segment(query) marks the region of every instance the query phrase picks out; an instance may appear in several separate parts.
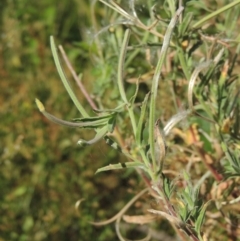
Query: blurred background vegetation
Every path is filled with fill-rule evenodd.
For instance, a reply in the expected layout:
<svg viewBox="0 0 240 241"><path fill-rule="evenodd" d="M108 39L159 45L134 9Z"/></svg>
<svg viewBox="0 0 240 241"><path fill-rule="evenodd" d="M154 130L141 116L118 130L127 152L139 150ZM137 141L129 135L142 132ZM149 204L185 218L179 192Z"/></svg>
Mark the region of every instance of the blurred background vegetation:
<svg viewBox="0 0 240 241"><path fill-rule="evenodd" d="M96 30L93 21L97 21L99 26L106 26L109 21L105 17L102 5L97 4L94 15L90 0L43 0L39 1L21 0L0 0L0 119L0 241L17 240L25 241L32 240L69 240L73 241L77 240L86 241L91 240L104 241L117 239L113 225L102 227L94 227L87 222L95 220L104 220L112 216L124 206L134 194L138 193L145 185L134 171L118 171L94 174L97 169L110 163L117 163L124 157L101 141L96 145L83 148L78 147L76 143L81 138L89 139L94 133L59 126L49 121L39 113L34 101L36 97L42 100L49 112L67 121L80 116L62 85L53 61L49 41L50 34L55 37L55 41L63 46L77 73L83 73L83 82L88 91L94 95L96 100L102 97L105 104L108 108L115 106L111 101L117 102L118 94L113 91L107 92L114 83L107 82L112 73L116 71L117 57L113 54L106 55L109 61L105 66L103 61L97 65L93 56L98 50L92 42ZM159 96L165 101L159 103L159 109L163 112L166 120L175 113L170 90L165 86ZM210 33L217 34L222 31L229 38L239 26L226 26L221 25L225 18L223 13L216 21L210 23L217 28L209 28ZM199 9L195 8L191 9L199 18L207 12L229 2L230 1L209 1ZM134 61L134 67L128 69L128 74L136 78L139 68L143 73L148 71L149 67L143 60L140 66L139 61ZM183 153L175 154L173 159L175 164L174 170L178 170L187 164L189 158ZM166 240L174 240L168 237L173 233L170 225L164 221L160 221L161 230L167 230L167 234L157 233ZM80 91L75 85L70 73L65 71L83 105L89 106ZM179 96L184 100L187 86L183 78L181 83L176 83ZM141 100L150 85L144 83L140 87L140 93L137 97ZM134 213L140 213L144 208L144 202L136 202ZM120 41L107 33L102 35L102 39L106 38L120 45ZM200 170L199 165L194 176L200 177L205 170ZM79 208L75 209L75 202L84 199ZM136 85L129 85L128 92L133 93ZM177 141L187 145L187 141L179 138ZM231 14L228 13L226 22L231 22ZM151 80L151 70L147 75L146 80ZM153 66L156 61L156 56L152 56ZM174 78L170 70L169 79ZM175 73L180 72L175 65ZM239 70L235 69L235 73L239 75ZM99 82L94 82L97 75ZM167 105L172 107L163 110ZM120 39L123 37L120 29ZM133 233L133 238L139 238ZM148 200L147 205L153 204ZM125 126L129 123L120 123Z"/></svg>

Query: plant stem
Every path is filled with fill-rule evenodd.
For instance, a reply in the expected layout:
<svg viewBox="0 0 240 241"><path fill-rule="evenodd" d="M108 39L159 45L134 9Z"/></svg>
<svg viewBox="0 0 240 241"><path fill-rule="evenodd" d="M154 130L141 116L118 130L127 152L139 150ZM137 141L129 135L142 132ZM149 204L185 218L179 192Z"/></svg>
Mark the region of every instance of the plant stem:
<svg viewBox="0 0 240 241"><path fill-rule="evenodd" d="M134 135L135 137L137 128L135 117L133 111L133 107L128 105L130 104L129 103L127 99L126 94L124 87L123 80L123 71L124 63L126 55L127 47L131 32L130 29L127 29L125 33L123 41L119 58L118 69L118 85L120 94L122 99L127 106L133 129Z"/></svg>
<svg viewBox="0 0 240 241"><path fill-rule="evenodd" d="M173 31L174 28L180 15L184 8L180 7L175 14L170 23L165 34L159 60L153 78L152 91L150 105L149 127L149 139L151 158L152 156L153 169L154 173L157 173L158 169L156 162L155 155L155 149L154 144L155 146L154 133L155 116L156 106L156 100L158 88L159 81L164 61L166 57L167 52L170 42Z"/></svg>

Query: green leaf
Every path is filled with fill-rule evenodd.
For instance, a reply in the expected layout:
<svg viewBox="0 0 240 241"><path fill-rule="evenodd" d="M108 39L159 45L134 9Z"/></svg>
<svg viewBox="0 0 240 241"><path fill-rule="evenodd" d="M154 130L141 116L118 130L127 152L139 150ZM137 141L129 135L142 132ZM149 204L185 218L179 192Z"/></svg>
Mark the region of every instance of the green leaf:
<svg viewBox="0 0 240 241"><path fill-rule="evenodd" d="M201 229L205 215L206 209L209 204L211 200L206 203L204 205L201 210L199 215L195 223L195 229L198 234L198 236L201 240Z"/></svg>
<svg viewBox="0 0 240 241"><path fill-rule="evenodd" d="M186 4L187 7L194 7L196 9L201 9L201 8L209 12L212 12L212 10L208 8L207 7L205 3L201 1L197 0L198 1L191 0L193 1L188 1Z"/></svg>
<svg viewBox="0 0 240 241"><path fill-rule="evenodd" d="M52 52L56 67L63 84L69 95L77 108L84 118L89 116L77 98L72 89L66 77L62 67L60 61L57 51L56 45L55 45L53 36L51 36L50 39L51 50Z"/></svg>
<svg viewBox="0 0 240 241"><path fill-rule="evenodd" d="M141 111L139 120L136 133L136 141L137 145L141 146L142 140L143 129L144 120L146 112L148 102L150 94L150 91L145 97L141 107Z"/></svg>
<svg viewBox="0 0 240 241"><path fill-rule="evenodd" d="M185 191L181 193L181 198L185 204L187 204L189 210L192 210L194 207L194 203L192 199L191 195L190 195L186 192Z"/></svg>
<svg viewBox="0 0 240 241"><path fill-rule="evenodd" d="M44 105L37 99L35 100L38 107L41 112L45 117L53 122L61 125L70 127L75 128L73 127L86 128L98 128L96 127L107 125L109 121L109 119L113 118L112 115L108 116L108 118L103 118L99 117L93 118L83 118L82 117L81 122L73 122L60 119L51 114L46 111ZM92 120L94 121L89 121Z"/></svg>
<svg viewBox="0 0 240 241"><path fill-rule="evenodd" d="M240 3L240 0L236 0L232 2L226 5L225 5L221 8L204 17L199 21L192 26L192 28L199 28L204 23L214 17L215 17L221 13L229 9L234 7L238 4Z"/></svg>
<svg viewBox="0 0 240 241"><path fill-rule="evenodd" d="M170 199L174 189L174 186L169 178L162 174L163 178L163 189L165 193L168 198L169 199Z"/></svg>
<svg viewBox="0 0 240 241"><path fill-rule="evenodd" d="M139 89L139 78L136 83L136 89L134 94L130 99L129 101L130 103L132 107L134 103L138 93Z"/></svg>
<svg viewBox="0 0 240 241"><path fill-rule="evenodd" d="M145 167L143 163L139 162L124 162L126 163L111 164L109 165L98 169L96 172L97 173L105 171L114 170L129 168L143 168Z"/></svg>
<svg viewBox="0 0 240 241"><path fill-rule="evenodd" d="M108 128L108 130L111 134L112 133L115 127L116 123L116 116L114 116L108 120L108 125L107 123Z"/></svg>
<svg viewBox="0 0 240 241"><path fill-rule="evenodd" d="M138 158L136 158L131 155L125 151L121 149L121 148L117 143L107 136L104 137L104 138L107 144L113 148L114 149L120 152L128 158L134 161L134 162L138 162Z"/></svg>
<svg viewBox="0 0 240 241"><path fill-rule="evenodd" d="M185 15L184 16L183 22L179 25L179 32L181 36L184 36L186 31L187 31L189 26L191 22L193 17L193 13L191 12L189 12Z"/></svg>
<svg viewBox="0 0 240 241"><path fill-rule="evenodd" d="M78 145L82 146L82 147L84 146L93 144L97 142L103 138L105 138L103 137L107 134L108 130L108 126L105 126L100 129L95 131L97 132L94 138L88 141L81 139L78 141Z"/></svg>
<svg viewBox="0 0 240 241"><path fill-rule="evenodd" d="M185 55L183 48L177 47L177 55L178 57L182 68L185 76L188 81L190 78L190 74L187 61L187 57Z"/></svg>
<svg viewBox="0 0 240 241"><path fill-rule="evenodd" d="M115 114L116 116L116 113L111 113L109 114L103 115L91 117L81 118L74 118L73 121L76 122L94 122L104 120L108 119L107 120L111 119Z"/></svg>
<svg viewBox="0 0 240 241"><path fill-rule="evenodd" d="M129 41L130 35L130 29L127 29L125 32L124 38L122 44L121 50L119 58L118 69L118 76L117 81L120 94L122 99L124 103L128 104L128 99L127 101L126 93L124 88L123 75L123 68L126 55L127 47Z"/></svg>
<svg viewBox="0 0 240 241"><path fill-rule="evenodd" d="M187 221L190 216L190 212L188 210L188 206L184 204L180 203L182 204L178 205L177 210L178 208L178 214L180 215L181 219L184 223Z"/></svg>
<svg viewBox="0 0 240 241"><path fill-rule="evenodd" d="M74 122L62 120L63 119L58 118L51 114L46 111L44 105L37 99L36 98L36 103L39 109L45 117L52 121L52 122L65 126L71 127L90 128L97 128L100 126L108 125L109 129L109 132L112 132L115 124L116 115L115 113L111 113L111 114L93 117L82 118L78 118L74 119Z"/></svg>
<svg viewBox="0 0 240 241"><path fill-rule="evenodd" d="M162 69L167 53L168 48L170 44L171 37L175 26L179 17L183 10L183 7L180 7L176 12L172 19L171 20L166 31L163 42L163 46L162 46L159 59L156 68L153 78L152 88L151 93L150 110L149 119L149 138L150 152L152 160L154 174L159 172L156 161L155 156L155 142L154 133L155 119L156 105L156 101L158 90L159 81Z"/></svg>
<svg viewBox="0 0 240 241"><path fill-rule="evenodd" d="M114 113L118 112L122 112L123 111L125 106L126 106L126 103L121 103L120 105L113 109L101 109L103 110L98 109L94 109L94 112L98 113L107 112L114 112Z"/></svg>

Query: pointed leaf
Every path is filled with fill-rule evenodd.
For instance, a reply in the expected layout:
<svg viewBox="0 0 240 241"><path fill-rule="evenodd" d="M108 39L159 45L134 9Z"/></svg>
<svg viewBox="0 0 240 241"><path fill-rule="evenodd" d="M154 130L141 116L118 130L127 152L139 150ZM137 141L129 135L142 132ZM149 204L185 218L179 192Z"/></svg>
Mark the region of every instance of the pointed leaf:
<svg viewBox="0 0 240 241"><path fill-rule="evenodd" d="M170 200L170 198L174 189L174 186L170 179L164 175L162 175L163 179L163 188L166 195Z"/></svg>
<svg viewBox="0 0 240 241"><path fill-rule="evenodd" d="M205 22L209 20L214 17L215 17L225 11L236 6L236 5L240 3L240 0L236 0L234 1L230 1L232 2L228 4L223 6L224 7L220 8L208 15L207 15L197 22L192 26L193 29L198 28Z"/></svg>
<svg viewBox="0 0 240 241"><path fill-rule="evenodd" d="M81 139L79 140L77 144L81 146L84 146L93 144L97 142L103 138L105 138L103 137L107 134L108 130L108 126L106 126L102 127L99 131L98 129L97 132L94 138L88 141Z"/></svg>
<svg viewBox="0 0 240 241"><path fill-rule="evenodd" d="M108 128L108 130L111 134L112 133L115 127L116 123L116 116L114 116L108 120L108 125L107 123Z"/></svg>
<svg viewBox="0 0 240 241"><path fill-rule="evenodd" d="M107 144L113 148L114 149L120 152L128 158L134 161L134 162L138 162L139 160L131 155L125 151L121 149L121 148L117 143L107 136L104 137L104 138Z"/></svg>
<svg viewBox="0 0 240 241"><path fill-rule="evenodd" d="M141 112L137 128L136 137L136 141L139 146L141 146L142 138L143 128L144 120L146 112L148 100L149 100L150 92L145 96L145 97L141 107Z"/></svg>
<svg viewBox="0 0 240 241"><path fill-rule="evenodd" d="M185 32L187 31L190 24L193 18L193 14L192 12L188 12L186 15L186 17L185 15L183 21L179 26L179 31L182 36L184 36Z"/></svg>
<svg viewBox="0 0 240 241"><path fill-rule="evenodd" d="M200 213L195 223L195 229L198 234L199 238L201 237L201 226L202 226L205 215L206 209L211 201L212 200L208 201L208 202L204 204L203 208L202 208Z"/></svg>
<svg viewBox="0 0 240 241"><path fill-rule="evenodd" d="M125 32L124 38L123 40L121 49L119 58L118 69L118 76L117 81L120 94L121 97L124 103L128 104L128 102L126 94L124 87L123 75L123 71L124 63L126 55L128 42L130 37L130 33L131 33L130 29L127 29Z"/></svg>
<svg viewBox="0 0 240 241"><path fill-rule="evenodd" d="M182 193L181 194L181 198L184 203L187 204L189 210L191 211L194 207L194 203L191 198L191 197L188 193L184 192Z"/></svg>
<svg viewBox="0 0 240 241"><path fill-rule="evenodd" d="M130 98L129 103L130 101L131 105L133 105L137 96L139 89L139 79L138 77L136 84L136 89L134 95Z"/></svg>
<svg viewBox="0 0 240 241"><path fill-rule="evenodd" d="M92 117L80 118L74 118L73 121L78 122L89 122L101 120L105 119L109 119L113 117L113 116L117 114L115 113L111 113L109 114L96 116Z"/></svg>
<svg viewBox="0 0 240 241"><path fill-rule="evenodd" d="M89 121L90 118L86 118L80 119L83 121L81 122L73 122L60 119L51 114L46 111L44 106L40 100L36 99L36 103L40 111L45 117L53 122L61 125L70 127L75 128L73 127L86 128L96 128L100 126L107 125L109 119L106 118L100 119L95 118L95 121Z"/></svg>
<svg viewBox="0 0 240 241"><path fill-rule="evenodd" d="M77 98L72 89L66 77L62 67L60 61L57 51L56 45L55 45L53 36L51 36L50 39L51 50L53 55L54 61L58 71L60 77L64 86L72 100L79 111L84 117L88 117L89 116Z"/></svg>
<svg viewBox="0 0 240 241"><path fill-rule="evenodd" d="M143 168L145 167L143 163L139 162L124 162L126 163L111 164L109 165L98 169L96 172L97 173L105 171L114 170L126 168Z"/></svg>
<svg viewBox="0 0 240 241"><path fill-rule="evenodd" d="M179 7L169 24L164 37L163 44L161 50L160 55L155 71L153 78L152 84L151 95L150 105L149 124L149 140L151 159L152 157L153 172L157 173L158 169L155 157L155 146L154 129L156 114L156 102L159 82L164 62L167 55L167 51L170 44L170 43L174 28L178 20L178 19L182 12L184 8L183 7Z"/></svg>
<svg viewBox="0 0 240 241"><path fill-rule="evenodd" d="M212 12L212 10L208 8L207 7L205 3L197 0L197 1L195 0L193 0L186 3L187 8L188 7L194 7L196 9L201 9L201 8L209 12Z"/></svg>
<svg viewBox="0 0 240 241"><path fill-rule="evenodd" d="M124 108L126 105L126 103L121 103L120 105L113 109L101 109L103 110L99 109L94 109L94 112L98 113L107 112L122 112Z"/></svg>

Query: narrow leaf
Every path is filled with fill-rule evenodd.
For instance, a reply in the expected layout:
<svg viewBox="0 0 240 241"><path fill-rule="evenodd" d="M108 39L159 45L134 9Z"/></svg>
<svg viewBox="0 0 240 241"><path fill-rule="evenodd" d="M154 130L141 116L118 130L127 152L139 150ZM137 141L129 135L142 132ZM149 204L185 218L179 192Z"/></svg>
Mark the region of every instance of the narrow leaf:
<svg viewBox="0 0 240 241"><path fill-rule="evenodd" d="M107 123L108 131L108 132L112 133L115 127L116 123L116 116L114 116L108 120L108 125Z"/></svg>
<svg viewBox="0 0 240 241"><path fill-rule="evenodd" d="M136 158L131 155L125 151L123 150L122 149L117 143L107 136L104 137L104 138L107 144L113 148L114 149L120 152L128 158L134 161L134 162L138 162L139 161L138 158Z"/></svg>
<svg viewBox="0 0 240 241"><path fill-rule="evenodd" d="M40 100L37 99L35 100L38 107L41 112L45 117L53 122L61 125L70 127L75 128L73 127L88 128L96 128L100 126L107 125L109 118L107 120L106 118L100 119L95 118L95 121L89 121L89 118L86 119L88 120L82 119L82 122L73 122L60 119L51 114L46 111L44 106Z"/></svg>
<svg viewBox="0 0 240 241"><path fill-rule="evenodd" d="M184 36L185 32L187 31L190 24L193 18L193 14L192 12L188 12L184 18L182 23L179 25L179 30L181 31L179 31L182 36Z"/></svg>
<svg viewBox="0 0 240 241"><path fill-rule="evenodd" d="M81 113L83 117L87 117L89 116L77 98L69 84L69 83L66 77L62 67L60 61L57 51L56 45L55 45L53 36L51 36L50 39L51 50L52 52L56 67L58 71L60 77L64 86L72 100L79 111Z"/></svg>
<svg viewBox="0 0 240 241"><path fill-rule="evenodd" d="M119 90L121 97L124 102L124 103L128 104L128 102L125 91L123 81L123 68L126 55L127 47L130 36L130 29L127 29L125 32L125 33L123 41L119 58L118 69L118 77L117 79Z"/></svg>
<svg viewBox="0 0 240 241"><path fill-rule="evenodd" d="M133 105L137 96L139 89L139 79L138 77L136 84L136 89L134 95L130 98L129 103L130 101L131 107Z"/></svg>
<svg viewBox="0 0 240 241"><path fill-rule="evenodd" d="M94 112L98 113L107 112L115 112L113 113L120 112L121 112L125 109L123 108L127 105L124 103L121 104L115 108L113 109L94 109Z"/></svg>
<svg viewBox="0 0 240 241"><path fill-rule="evenodd" d="M107 134L108 130L108 126L105 126L100 129L101 130L96 130L97 133L96 134L94 138L88 141L81 139L79 140L77 144L81 146L84 146L93 144L97 142L103 138L105 138L103 137Z"/></svg>
<svg viewBox="0 0 240 241"><path fill-rule="evenodd" d="M166 57L171 38L173 31L178 19L184 8L180 7L175 14L175 15L170 22L166 31L164 38L159 60L157 64L153 79L153 81L151 93L150 112L149 119L149 139L151 158L152 156L153 168L154 172L155 172L159 171L157 169L155 157L155 153L154 132L155 116L156 106L156 101L158 89L158 86L161 73L164 61Z"/></svg>
<svg viewBox="0 0 240 241"><path fill-rule="evenodd" d="M211 200L206 203L204 205L200 212L198 217L195 223L195 229L198 234L198 237L201 238L201 226L202 226L205 215L206 210Z"/></svg>
<svg viewBox="0 0 240 241"><path fill-rule="evenodd" d="M149 92L145 97L141 107L141 111L139 120L136 133L136 141L139 146L141 146L142 140L143 127L144 121L145 116L148 102L150 94Z"/></svg>
<svg viewBox="0 0 240 241"><path fill-rule="evenodd" d="M125 32L123 41L120 53L118 65L118 77L117 79L120 95L124 103L126 103L126 104L128 108L128 112L130 117L133 130L134 136L136 136L136 125L135 116L133 110L133 106L129 105L124 87L123 76L123 72L125 60L127 49L128 44L130 36L130 29L127 29Z"/></svg>
<svg viewBox="0 0 240 241"><path fill-rule="evenodd" d="M111 164L109 165L98 169L96 172L97 173L105 171L114 170L120 169L131 168L143 168L145 167L143 163L139 162L124 162L126 163Z"/></svg>
<svg viewBox="0 0 240 241"><path fill-rule="evenodd" d="M74 118L73 121L76 122L93 122L97 121L108 120L114 116L115 114L116 113L111 113L109 114L96 116L92 117L80 118Z"/></svg>
<svg viewBox="0 0 240 241"><path fill-rule="evenodd" d="M226 5L219 9L206 16L197 22L191 27L193 28L197 28L199 27L204 23L210 19L216 16L229 9L234 7L235 6L240 3L240 0L236 0L232 2L227 5Z"/></svg>

